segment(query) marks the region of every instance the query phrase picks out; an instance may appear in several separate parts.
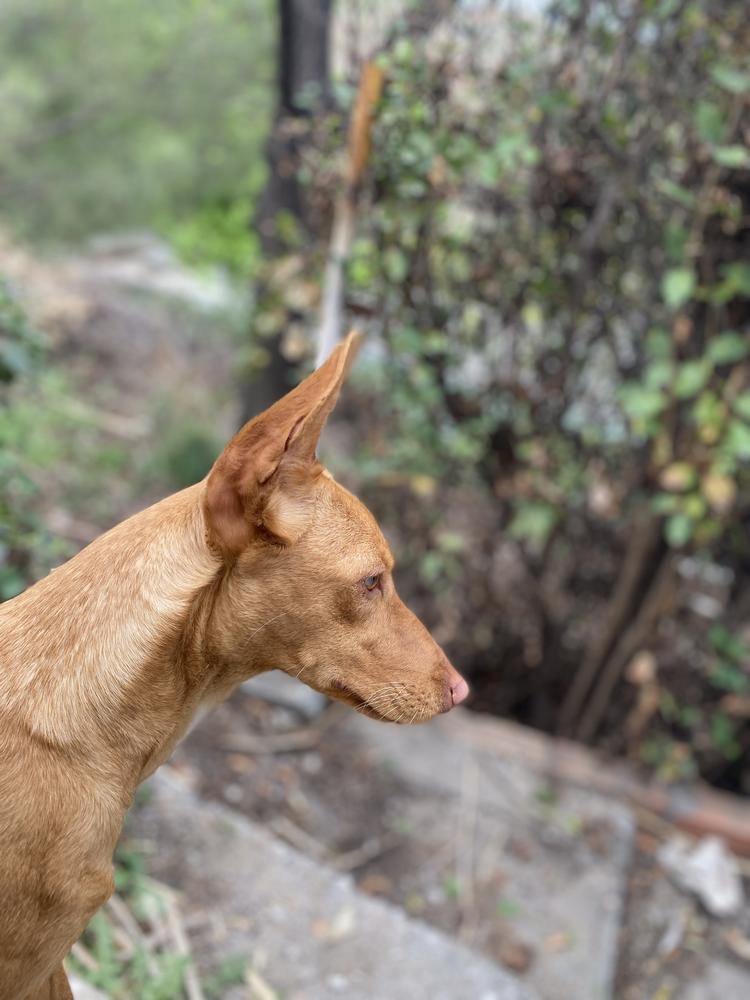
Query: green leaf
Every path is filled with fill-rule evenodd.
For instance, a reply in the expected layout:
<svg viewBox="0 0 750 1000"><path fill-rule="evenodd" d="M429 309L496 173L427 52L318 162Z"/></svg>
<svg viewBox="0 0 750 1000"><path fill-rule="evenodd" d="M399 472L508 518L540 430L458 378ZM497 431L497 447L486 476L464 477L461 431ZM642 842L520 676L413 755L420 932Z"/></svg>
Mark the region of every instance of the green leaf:
<svg viewBox="0 0 750 1000"><path fill-rule="evenodd" d="M699 427L715 427L720 424L724 414L724 405L719 397L713 392L709 390L701 394L693 408L693 415L695 420Z"/></svg>
<svg viewBox="0 0 750 1000"><path fill-rule="evenodd" d="M730 691L736 693L740 693L746 691L750 686L750 682L744 672L735 665L730 663L720 662L715 667L709 676L709 680L712 685L722 690Z"/></svg>
<svg viewBox="0 0 750 1000"><path fill-rule="evenodd" d="M661 287L663 300L670 308L677 309L690 299L695 287L695 276L692 269L683 267L671 269L664 274Z"/></svg>
<svg viewBox="0 0 750 1000"><path fill-rule="evenodd" d="M675 512L681 499L674 494L660 493L655 496L652 501L652 507L655 513L662 515L671 514Z"/></svg>
<svg viewBox="0 0 750 1000"><path fill-rule="evenodd" d="M695 493L683 498L682 505L682 512L695 522L701 520L705 515L707 511L707 507L706 502L700 494Z"/></svg>
<svg viewBox="0 0 750 1000"><path fill-rule="evenodd" d="M696 198L692 191L677 183L668 179L662 179L658 184L658 188L667 196L679 204L686 208L693 208L696 202Z"/></svg>
<svg viewBox="0 0 750 1000"><path fill-rule="evenodd" d="M711 301L717 304L724 304L736 296L750 297L750 264L743 261L736 261L723 267L723 274L721 282L711 291L710 297Z"/></svg>
<svg viewBox="0 0 750 1000"><path fill-rule="evenodd" d="M750 297L750 263L743 261L737 261L727 265L725 269L725 279L731 283L736 292L746 297Z"/></svg>
<svg viewBox="0 0 750 1000"><path fill-rule="evenodd" d="M667 400L665 396L660 390L643 386L637 383L628 383L620 389L620 397L624 411L631 420L648 420L658 415L665 408Z"/></svg>
<svg viewBox="0 0 750 1000"><path fill-rule="evenodd" d="M737 635L720 623L716 623L709 629L709 640L716 651L729 660L739 662L747 659L750 654L750 646Z"/></svg>
<svg viewBox="0 0 750 1000"><path fill-rule="evenodd" d="M679 0L661 0L656 9L656 16L661 20L665 20L671 17L678 9L680 5Z"/></svg>
<svg viewBox="0 0 750 1000"><path fill-rule="evenodd" d="M31 359L29 353L23 344L8 340L0 336L0 381L10 381L16 377L29 371L31 367Z"/></svg>
<svg viewBox="0 0 750 1000"><path fill-rule="evenodd" d="M733 93L738 94L750 90L750 73L741 71L728 64L720 64L711 68L711 75L715 82L721 87Z"/></svg>
<svg viewBox="0 0 750 1000"><path fill-rule="evenodd" d="M645 343L645 348L648 355L653 358L658 359L667 359L672 357L673 349L672 339L668 331L662 328L652 328L647 332Z"/></svg>
<svg viewBox="0 0 750 1000"><path fill-rule="evenodd" d="M497 903L497 910L500 915L507 919L512 919L521 913L521 906L517 901L503 896Z"/></svg>
<svg viewBox="0 0 750 1000"><path fill-rule="evenodd" d="M726 436L724 440L724 444L731 454L736 457L742 459L750 459L750 428L744 423L738 420L733 420L728 427Z"/></svg>
<svg viewBox="0 0 750 1000"><path fill-rule="evenodd" d="M733 169L750 166L750 153L744 146L734 145L716 147L712 153L714 160L722 166Z"/></svg>
<svg viewBox="0 0 750 1000"><path fill-rule="evenodd" d="M544 313L543 308L538 302L528 302L523 307L521 311L521 317L528 328L536 332L542 331L544 323Z"/></svg>
<svg viewBox="0 0 750 1000"><path fill-rule="evenodd" d="M686 514L678 513L670 517L667 521L665 527L665 533L666 539L669 545L674 548L679 548L685 545L689 541L692 536L694 526L692 521Z"/></svg>
<svg viewBox="0 0 750 1000"><path fill-rule="evenodd" d="M383 256L384 269L389 280L395 284L401 284L406 278L409 272L409 261L406 254L399 247L391 246L385 252Z"/></svg>
<svg viewBox="0 0 750 1000"><path fill-rule="evenodd" d="M703 388L711 374L712 370L711 364L704 359L685 361L679 368L673 387L674 395L680 399L685 399L695 395Z"/></svg>
<svg viewBox="0 0 750 1000"><path fill-rule="evenodd" d="M750 340L745 336L733 331L725 331L710 340L706 352L709 359L716 365L730 364L742 360L750 350Z"/></svg>
<svg viewBox="0 0 750 1000"><path fill-rule="evenodd" d="M658 359L647 364L644 370L644 384L650 389L659 389L669 384L672 378L674 370L673 363L669 360Z"/></svg>
<svg viewBox="0 0 750 1000"><path fill-rule="evenodd" d="M671 492L681 492L689 489L694 486L697 480L697 473L695 468L688 462L680 461L671 463L660 474L659 481L661 486L665 489Z"/></svg>
<svg viewBox="0 0 750 1000"><path fill-rule="evenodd" d="M667 223L664 232L664 247L669 261L679 264L686 259L686 249L689 238L689 232L687 228L674 220Z"/></svg>
<svg viewBox="0 0 750 1000"><path fill-rule="evenodd" d="M697 130L701 138L710 145L720 145L726 130L726 123L721 110L717 104L707 101L699 101L694 116Z"/></svg>
<svg viewBox="0 0 750 1000"><path fill-rule="evenodd" d="M728 760L733 760L740 756L742 751L741 745L736 738L737 724L722 712L715 712L711 719L710 728L711 738L714 745Z"/></svg>
<svg viewBox="0 0 750 1000"><path fill-rule="evenodd" d="M558 519L558 513L552 505L542 501L527 501L518 507L508 529L511 536L521 540L526 540L542 545L546 540Z"/></svg>
<svg viewBox="0 0 750 1000"><path fill-rule="evenodd" d="M405 37L400 37L393 48L393 57L398 62L410 65L414 57L414 47L412 41Z"/></svg>
<svg viewBox="0 0 750 1000"><path fill-rule="evenodd" d="M722 472L718 466L702 476L701 489L703 495L713 511L720 514L724 513L731 509L735 501L737 493L737 486L735 480L730 476Z"/></svg>
<svg viewBox="0 0 750 1000"><path fill-rule="evenodd" d="M733 407L734 411L741 417L746 420L750 421L750 390L741 394L734 400Z"/></svg>

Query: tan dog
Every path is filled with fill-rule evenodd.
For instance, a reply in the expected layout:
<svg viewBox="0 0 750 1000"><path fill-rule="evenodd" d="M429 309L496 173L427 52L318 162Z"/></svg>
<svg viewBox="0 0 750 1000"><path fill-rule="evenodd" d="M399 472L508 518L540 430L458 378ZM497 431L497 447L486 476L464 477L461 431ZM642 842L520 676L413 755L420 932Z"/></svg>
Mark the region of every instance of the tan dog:
<svg viewBox="0 0 750 1000"><path fill-rule="evenodd" d="M315 456L317 441L353 357L355 336L351 335L320 368L274 406L245 426L227 446L205 481L172 496L115 527L25 593L0 607L0 1000L58 1000L71 996L61 961L113 887L111 856L137 785L168 757L198 709L219 703L241 680L278 667L322 692L380 720L421 722L463 700L468 687L418 620L397 597L391 575L393 557L371 514L321 467Z"/></svg>

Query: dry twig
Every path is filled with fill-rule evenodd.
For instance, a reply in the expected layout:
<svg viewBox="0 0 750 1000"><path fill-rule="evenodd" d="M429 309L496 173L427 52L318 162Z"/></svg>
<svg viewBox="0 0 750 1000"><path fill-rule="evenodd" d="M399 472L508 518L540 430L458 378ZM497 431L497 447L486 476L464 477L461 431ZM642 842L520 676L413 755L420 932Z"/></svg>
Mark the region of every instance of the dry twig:
<svg viewBox="0 0 750 1000"><path fill-rule="evenodd" d="M262 736L255 736L248 733L238 735L224 742L221 748L225 751L252 754L270 754L295 752L313 749L319 742L322 735L318 727L310 727L269 734Z"/></svg>
<svg viewBox="0 0 750 1000"><path fill-rule="evenodd" d="M251 991L251 996L252 1000L278 1000L278 995L256 969L248 968L245 975L246 982Z"/></svg>
<svg viewBox="0 0 750 1000"><path fill-rule="evenodd" d="M166 917L174 947L177 954L187 959L183 975L185 990L188 1000L205 1000L198 976L196 971L188 941L180 916L176 898L172 892L168 891L163 895L166 908Z"/></svg>

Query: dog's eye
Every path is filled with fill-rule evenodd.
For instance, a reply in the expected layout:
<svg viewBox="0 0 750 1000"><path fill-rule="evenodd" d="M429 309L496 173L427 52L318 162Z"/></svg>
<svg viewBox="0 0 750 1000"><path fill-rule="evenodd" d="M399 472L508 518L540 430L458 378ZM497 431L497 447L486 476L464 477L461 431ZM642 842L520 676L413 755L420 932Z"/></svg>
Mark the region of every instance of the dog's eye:
<svg viewBox="0 0 750 1000"><path fill-rule="evenodd" d="M368 591L372 591L376 589L380 584L381 578L381 574L374 574L364 579L363 583L365 587Z"/></svg>

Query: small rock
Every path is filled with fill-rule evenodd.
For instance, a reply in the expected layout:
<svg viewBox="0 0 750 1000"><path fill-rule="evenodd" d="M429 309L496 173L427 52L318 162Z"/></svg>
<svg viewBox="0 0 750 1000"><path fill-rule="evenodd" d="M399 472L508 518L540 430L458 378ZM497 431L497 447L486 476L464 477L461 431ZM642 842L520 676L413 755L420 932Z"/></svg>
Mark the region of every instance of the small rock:
<svg viewBox="0 0 750 1000"><path fill-rule="evenodd" d="M236 753L232 753L227 756L227 763L230 768L235 774L246 775L257 768L257 764L252 758L245 754Z"/></svg>
<svg viewBox="0 0 750 1000"><path fill-rule="evenodd" d="M544 947L547 952L554 954L559 954L570 949L573 943L573 938L569 931L560 931L547 936L544 941Z"/></svg>
<svg viewBox="0 0 750 1000"><path fill-rule="evenodd" d="M234 783L228 783L223 790L223 796L228 803L237 804L242 801L243 795L243 789L241 785Z"/></svg>
<svg viewBox="0 0 750 1000"><path fill-rule="evenodd" d="M316 752L305 753L301 761L302 768L306 774L313 775L319 774L323 766L323 762L320 754Z"/></svg>
<svg viewBox="0 0 750 1000"><path fill-rule="evenodd" d="M350 936L354 931L356 924L354 909L347 905L339 910L334 917L330 924L329 940L338 941Z"/></svg>
<svg viewBox="0 0 750 1000"><path fill-rule="evenodd" d="M306 720L311 720L318 716L328 703L326 697L280 671L273 671L256 676L242 685L243 690L253 697L259 698L270 704L290 709Z"/></svg>
<svg viewBox="0 0 750 1000"><path fill-rule="evenodd" d="M336 992L343 993L347 988L349 984L347 979L345 976L338 974L334 974L328 977L327 984L330 989Z"/></svg>
<svg viewBox="0 0 750 1000"><path fill-rule="evenodd" d="M504 935L498 950L498 956L501 963L507 968L514 972L522 974L528 970L533 959L533 949L518 938L508 935Z"/></svg>
<svg viewBox="0 0 750 1000"><path fill-rule="evenodd" d="M626 668L625 676L629 682L637 686L641 686L655 681L657 670L657 663L656 658L653 653L647 650L642 650L636 653Z"/></svg>
<svg viewBox="0 0 750 1000"><path fill-rule="evenodd" d="M716 837L705 837L694 846L682 836L667 841L657 852L658 862L680 887L694 893L713 916L722 917L736 915L743 904L743 892L741 876L737 862L722 840Z"/></svg>
<svg viewBox="0 0 750 1000"><path fill-rule="evenodd" d="M392 880L383 874L373 873L364 877L359 883L358 888L369 895L387 895L391 890L393 886Z"/></svg>
<svg viewBox="0 0 750 1000"><path fill-rule="evenodd" d="M607 857L614 835L611 825L606 820L598 819L596 820L588 820L584 822L582 831L584 839L590 850L602 857Z"/></svg>
<svg viewBox="0 0 750 1000"><path fill-rule="evenodd" d="M691 911L688 909L683 909L672 915L663 934L658 946L659 954L669 957L675 954L682 944L689 921Z"/></svg>
<svg viewBox="0 0 750 1000"><path fill-rule="evenodd" d="M312 926L313 935L318 939L331 942L340 941L352 935L356 927L356 918L353 908L348 905L341 908L330 921L321 918L313 921Z"/></svg>

